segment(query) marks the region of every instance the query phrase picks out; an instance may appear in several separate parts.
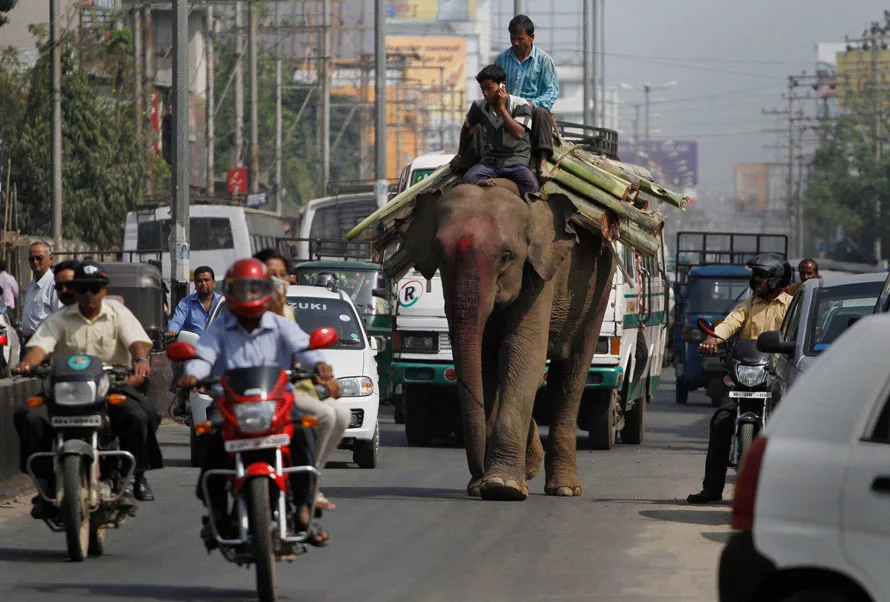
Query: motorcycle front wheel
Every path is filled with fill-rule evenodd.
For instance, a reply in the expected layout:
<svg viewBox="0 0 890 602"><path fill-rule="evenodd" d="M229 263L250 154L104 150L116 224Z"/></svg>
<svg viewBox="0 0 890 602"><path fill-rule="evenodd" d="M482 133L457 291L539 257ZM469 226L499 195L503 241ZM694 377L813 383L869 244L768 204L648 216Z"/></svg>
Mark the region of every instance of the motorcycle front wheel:
<svg viewBox="0 0 890 602"><path fill-rule="evenodd" d="M68 556L73 561L78 562L83 561L89 548L90 536L90 514L88 504L88 485L81 457L77 455L68 455L63 458L62 465L62 480L63 486L61 508L61 516L65 529Z"/></svg>
<svg viewBox="0 0 890 602"><path fill-rule="evenodd" d="M750 423L745 423L740 426L739 437L739 458L738 467L740 470L747 455L753 444L753 440L755 436L754 429L754 424Z"/></svg>
<svg viewBox="0 0 890 602"><path fill-rule="evenodd" d="M248 528L256 570L256 582L258 595L260 602L273 602L277 599L276 570L271 528L271 519L269 485L269 478L251 478L248 483Z"/></svg>

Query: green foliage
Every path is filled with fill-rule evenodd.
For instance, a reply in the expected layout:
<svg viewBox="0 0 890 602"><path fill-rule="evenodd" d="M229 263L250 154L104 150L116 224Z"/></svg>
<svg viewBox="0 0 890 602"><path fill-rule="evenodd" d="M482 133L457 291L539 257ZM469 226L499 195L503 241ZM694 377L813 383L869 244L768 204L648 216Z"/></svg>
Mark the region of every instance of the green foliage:
<svg viewBox="0 0 890 602"><path fill-rule="evenodd" d="M18 2L18 0L0 0L0 26L8 23L9 19L5 13L7 13L14 9Z"/></svg>
<svg viewBox="0 0 890 602"><path fill-rule="evenodd" d="M133 208L142 191L145 174L144 155L133 133L135 127L132 101L119 96L113 99L101 96L86 74L97 72L97 65L76 63L71 39L65 39L62 46L63 218L63 237L95 243L104 249L121 244L126 212ZM51 197L51 105L51 53L44 52L31 72L25 111L12 152L13 179L18 185L24 231L34 234L47 234L50 227ZM121 73L111 73L111 80L119 77Z"/></svg>

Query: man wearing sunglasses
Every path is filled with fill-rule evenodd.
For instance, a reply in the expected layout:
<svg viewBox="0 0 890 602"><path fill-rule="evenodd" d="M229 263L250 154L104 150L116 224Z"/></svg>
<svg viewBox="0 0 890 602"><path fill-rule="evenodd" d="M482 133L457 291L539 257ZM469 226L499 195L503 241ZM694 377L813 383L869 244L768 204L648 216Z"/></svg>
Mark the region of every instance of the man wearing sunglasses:
<svg viewBox="0 0 890 602"><path fill-rule="evenodd" d="M21 343L23 356L28 341L40 325L50 314L61 306L54 289L54 281L51 269L53 254L49 243L37 241L30 244L28 258L33 277L27 286L25 300L21 316L21 323L22 339Z"/></svg>
<svg viewBox="0 0 890 602"><path fill-rule="evenodd" d="M53 269L55 283L54 287L59 301L63 307L70 306L76 302L75 291L73 282L76 268L79 263L75 260L65 260L56 265Z"/></svg>
<svg viewBox="0 0 890 602"><path fill-rule="evenodd" d="M150 375L149 354L152 342L134 315L123 304L105 302L108 282L107 272L94 260L86 260L75 267L73 282L75 303L49 316L30 339L23 359L12 371L18 374L26 374L51 354L64 355L83 354L97 356L106 364L133 365L133 372L120 391L129 398L121 405L109 405L108 413L113 433L118 436L122 449L133 454L136 462L135 479L125 486L121 499L124 504L136 506L135 500L152 501L154 496L144 475L145 470L163 467L161 453L155 434L161 420L157 411L138 390ZM15 413L14 420L20 439L22 464L33 452L50 450L52 444L52 430L43 413L22 409ZM39 495L34 501L33 515L41 519L48 511ZM49 481L52 477L51 465L36 475Z"/></svg>

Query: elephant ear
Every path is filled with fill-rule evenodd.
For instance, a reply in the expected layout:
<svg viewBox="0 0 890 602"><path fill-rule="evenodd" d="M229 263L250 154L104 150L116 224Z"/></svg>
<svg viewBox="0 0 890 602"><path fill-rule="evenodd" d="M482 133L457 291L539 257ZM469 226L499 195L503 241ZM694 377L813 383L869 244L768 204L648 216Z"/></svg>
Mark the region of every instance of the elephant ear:
<svg viewBox="0 0 890 602"><path fill-rule="evenodd" d="M410 224L402 236L402 246L415 267L426 279L431 279L438 268L438 261L435 246L437 224L436 215L437 202L442 196L440 192L418 195L415 201L415 207Z"/></svg>
<svg viewBox="0 0 890 602"><path fill-rule="evenodd" d="M578 210L565 195L551 195L546 199L536 199L530 204L531 220L529 231L529 243L527 259L536 273L545 281L551 280L560 266L576 243L576 235L568 219Z"/></svg>

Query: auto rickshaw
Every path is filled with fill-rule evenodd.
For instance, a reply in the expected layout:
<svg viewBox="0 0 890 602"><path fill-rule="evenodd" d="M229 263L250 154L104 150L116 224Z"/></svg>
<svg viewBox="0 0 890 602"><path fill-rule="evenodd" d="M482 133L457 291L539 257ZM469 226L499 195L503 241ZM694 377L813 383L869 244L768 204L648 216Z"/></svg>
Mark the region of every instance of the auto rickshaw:
<svg viewBox="0 0 890 602"><path fill-rule="evenodd" d="M297 285L313 285L335 281L337 289L346 292L352 299L362 316L368 336L378 336L386 339L386 346L376 355L381 401L390 399L394 393L390 375L390 368L392 361L392 335L393 323L391 308L393 295L391 282L383 275L380 264L375 263L349 260L316 260L298 263L290 272L297 274Z"/></svg>
<svg viewBox="0 0 890 602"><path fill-rule="evenodd" d="M134 314L153 342L152 352L162 352L165 347L164 334L166 327L164 312L165 292L160 270L155 266L145 263L108 262L103 264L108 274L109 282L107 295L111 297L119 297L127 308Z"/></svg>

